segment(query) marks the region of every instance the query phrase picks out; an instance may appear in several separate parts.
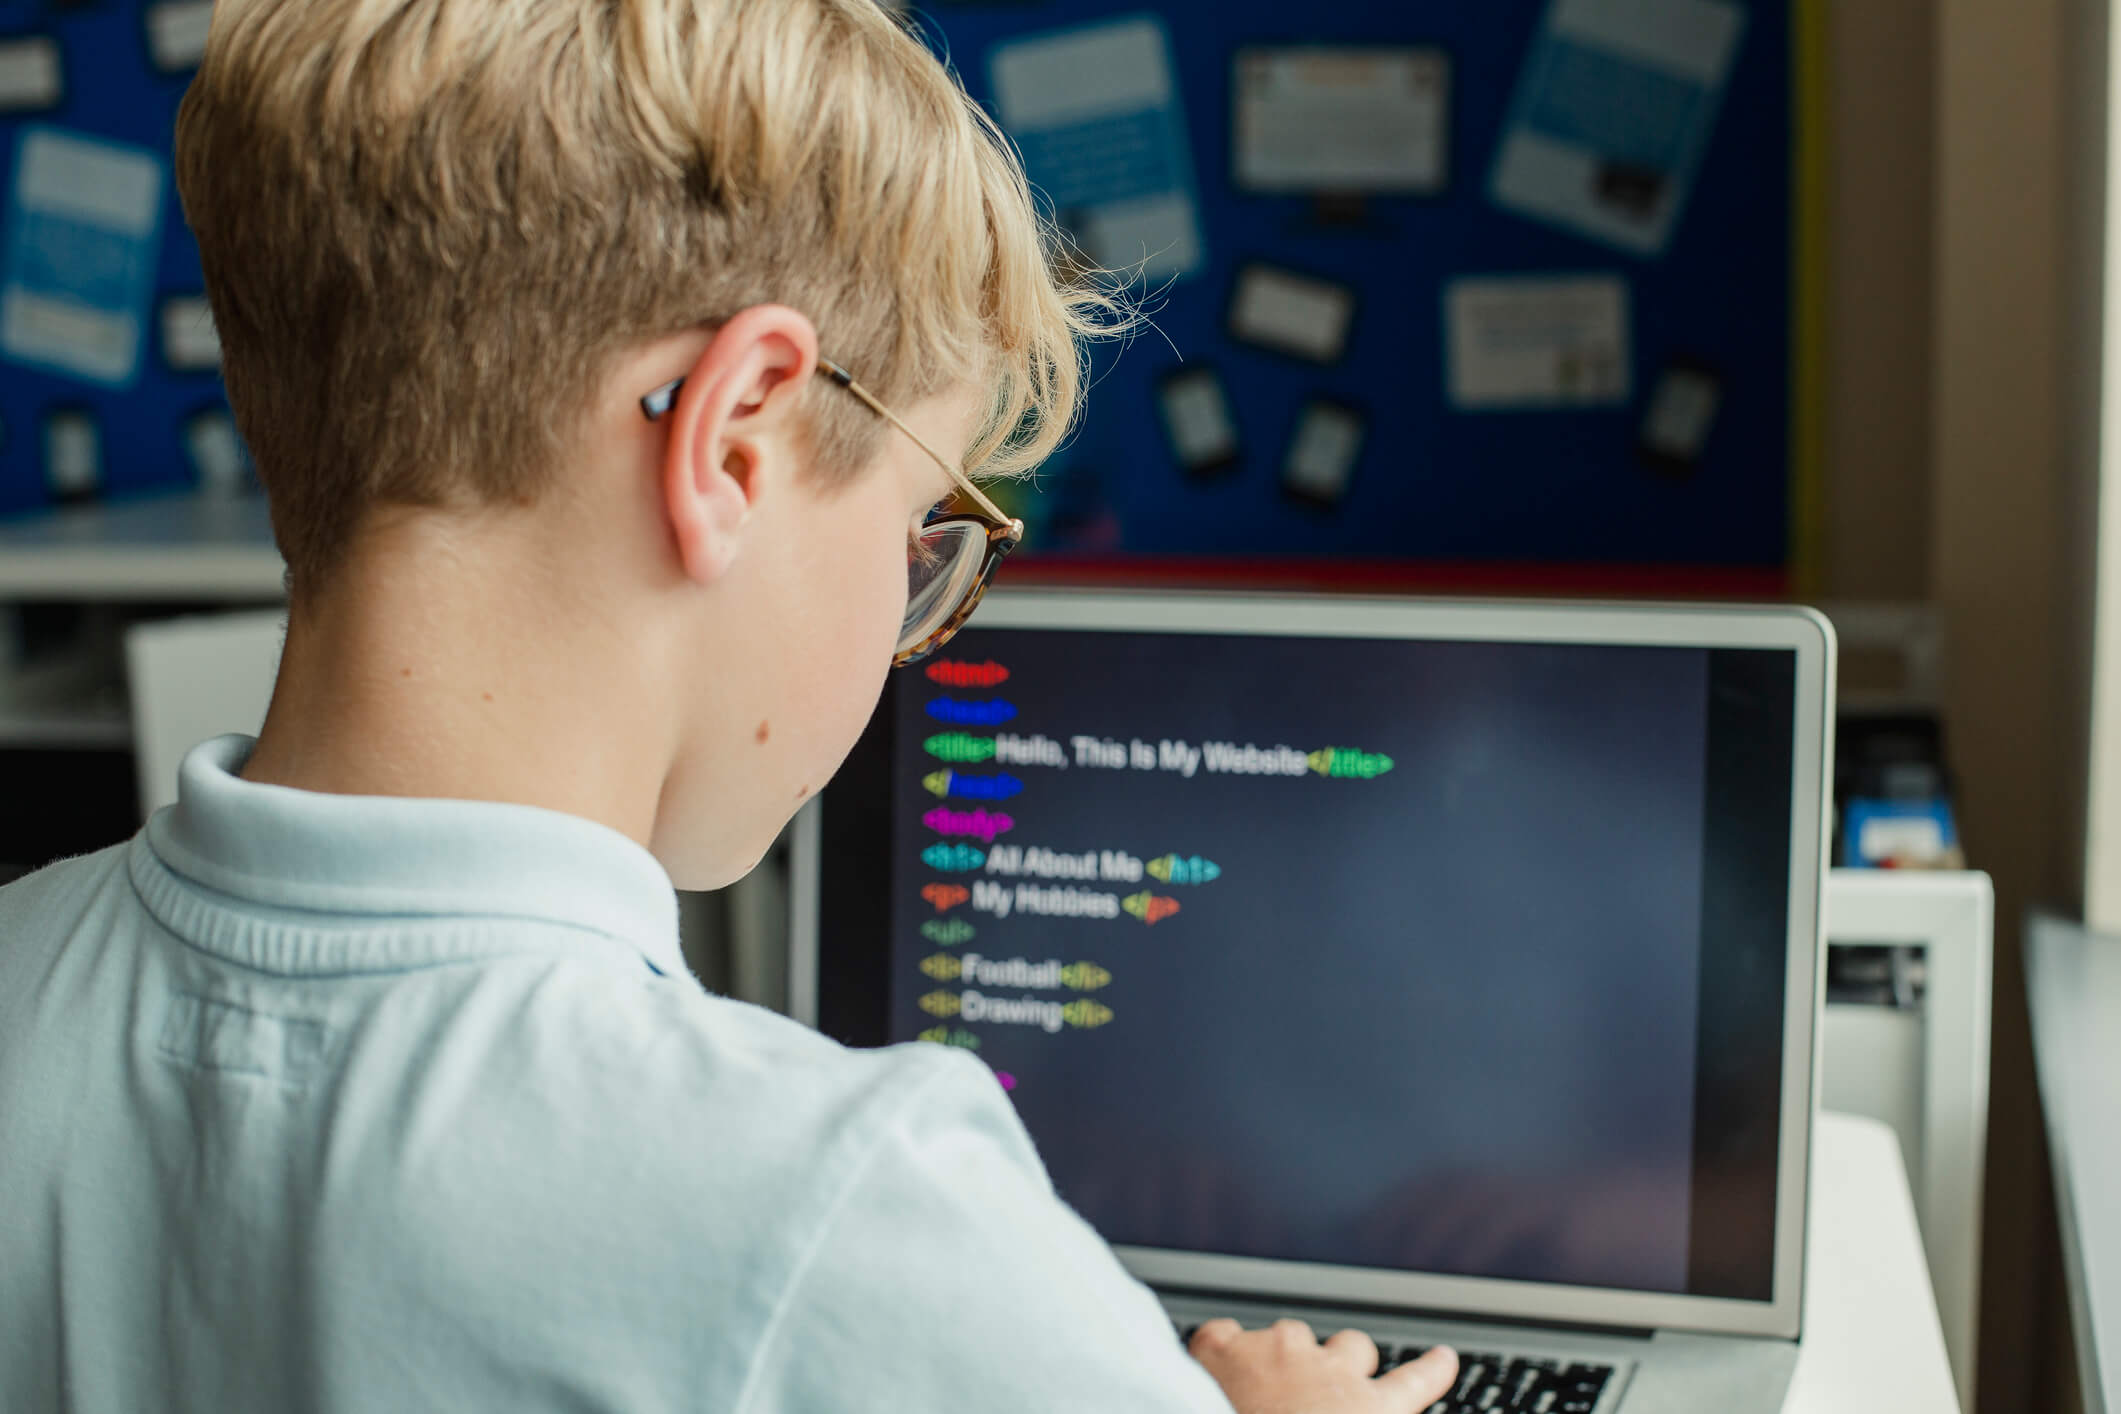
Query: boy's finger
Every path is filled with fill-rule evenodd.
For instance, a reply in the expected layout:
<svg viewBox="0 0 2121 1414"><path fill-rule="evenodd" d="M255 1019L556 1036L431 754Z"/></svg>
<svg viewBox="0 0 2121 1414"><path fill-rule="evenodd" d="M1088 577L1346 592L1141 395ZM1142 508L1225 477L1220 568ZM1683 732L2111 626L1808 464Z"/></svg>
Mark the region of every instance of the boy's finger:
<svg viewBox="0 0 2121 1414"><path fill-rule="evenodd" d="M1424 1410L1451 1390L1458 1375L1458 1357L1450 1347L1439 1346L1431 1349L1418 1359L1399 1366L1378 1379L1375 1386L1390 1392L1396 1408L1410 1412Z"/></svg>
<svg viewBox="0 0 2121 1414"><path fill-rule="evenodd" d="M1309 1323L1292 1317L1285 1317L1276 1321L1267 1329L1286 1346L1315 1344L1317 1340Z"/></svg>
<svg viewBox="0 0 2121 1414"><path fill-rule="evenodd" d="M1202 1324L1192 1337L1188 1346L1189 1350L1196 1355L1223 1347L1242 1332L1242 1326L1234 1319L1225 1317L1213 1319Z"/></svg>
<svg viewBox="0 0 2121 1414"><path fill-rule="evenodd" d="M1374 1340L1364 1331L1353 1329L1344 1329L1322 1342L1324 1350L1357 1376L1367 1377L1376 1373L1379 1356Z"/></svg>

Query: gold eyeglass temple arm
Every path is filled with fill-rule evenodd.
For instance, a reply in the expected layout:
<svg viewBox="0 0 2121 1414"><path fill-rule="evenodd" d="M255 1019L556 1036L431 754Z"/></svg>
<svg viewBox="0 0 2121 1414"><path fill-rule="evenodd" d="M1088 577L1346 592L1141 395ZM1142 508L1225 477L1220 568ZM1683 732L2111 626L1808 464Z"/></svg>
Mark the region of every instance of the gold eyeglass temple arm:
<svg viewBox="0 0 2121 1414"><path fill-rule="evenodd" d="M899 430L948 473L955 483L967 493L983 511L997 521L1007 523L1015 519L1001 510L962 469L941 454L854 378L848 370L829 359L819 358L819 369Z"/></svg>

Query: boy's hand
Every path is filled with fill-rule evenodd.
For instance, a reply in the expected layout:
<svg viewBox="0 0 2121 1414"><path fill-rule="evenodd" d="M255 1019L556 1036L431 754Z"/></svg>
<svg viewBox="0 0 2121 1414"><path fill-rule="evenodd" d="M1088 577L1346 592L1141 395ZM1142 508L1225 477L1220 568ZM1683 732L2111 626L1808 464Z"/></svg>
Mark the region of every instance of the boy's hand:
<svg viewBox="0 0 2121 1414"><path fill-rule="evenodd" d="M1189 1343L1190 1352L1218 1382L1239 1414L1418 1414L1450 1391L1459 1371L1456 1353L1445 1347L1433 1348L1417 1359L1374 1379L1379 1352L1368 1334L1346 1329L1321 1343L1305 1322L1285 1319L1266 1329L1248 1331L1227 1317L1202 1324Z"/></svg>

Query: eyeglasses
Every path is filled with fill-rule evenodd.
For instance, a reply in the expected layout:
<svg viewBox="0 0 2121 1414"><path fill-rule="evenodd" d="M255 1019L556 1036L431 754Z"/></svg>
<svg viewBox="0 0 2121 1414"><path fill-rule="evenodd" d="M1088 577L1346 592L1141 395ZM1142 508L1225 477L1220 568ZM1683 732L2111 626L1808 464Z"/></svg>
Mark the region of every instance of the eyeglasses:
<svg viewBox="0 0 2121 1414"><path fill-rule="evenodd" d="M955 636L982 599L1002 560L1022 542L1024 523L1009 517L955 464L943 456L836 363L820 358L816 371L846 390L913 441L947 473L960 492L975 504L977 511L932 515L908 544L908 602L892 666L904 666L927 657ZM685 379L680 378L652 391L639 401L650 422L668 414Z"/></svg>

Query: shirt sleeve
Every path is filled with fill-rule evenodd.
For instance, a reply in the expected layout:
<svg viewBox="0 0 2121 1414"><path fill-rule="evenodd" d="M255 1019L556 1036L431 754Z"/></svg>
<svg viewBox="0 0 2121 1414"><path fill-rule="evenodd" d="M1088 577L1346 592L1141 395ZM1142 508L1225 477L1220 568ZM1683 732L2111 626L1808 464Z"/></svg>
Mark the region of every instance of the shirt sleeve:
<svg viewBox="0 0 2121 1414"><path fill-rule="evenodd" d="M1021 1123L988 1070L967 1055L940 1056L842 1193L783 1297L738 1404L740 1414L918 1410L1041 1414L1090 1410L1231 1412L1214 1380L1182 1350L1162 1309L1088 1225L1056 1196Z"/></svg>

